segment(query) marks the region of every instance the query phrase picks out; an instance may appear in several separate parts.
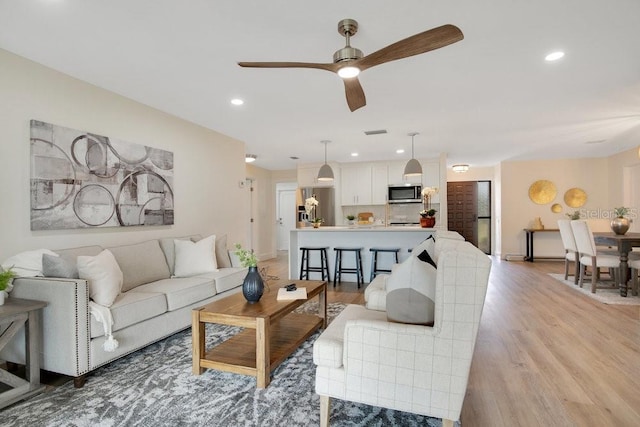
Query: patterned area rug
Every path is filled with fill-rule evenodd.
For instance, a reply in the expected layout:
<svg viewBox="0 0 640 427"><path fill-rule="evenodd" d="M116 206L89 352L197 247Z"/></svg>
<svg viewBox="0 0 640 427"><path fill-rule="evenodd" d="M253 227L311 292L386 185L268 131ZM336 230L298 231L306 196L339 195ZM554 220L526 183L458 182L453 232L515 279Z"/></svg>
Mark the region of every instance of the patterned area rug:
<svg viewBox="0 0 640 427"><path fill-rule="evenodd" d="M319 398L314 392L315 372L312 356L312 346L319 333L314 334L274 371L270 385L264 390L257 390L255 378L242 375L209 370L197 377L191 374L191 335L188 329L99 369L89 377L84 388L76 390L70 382L6 409L0 413L0 426L194 426L319 426ZM332 399L330 422L332 426L441 426L441 420L407 413ZM211 346L231 336L238 328L207 324L207 345ZM333 303L328 306L328 320L333 319L346 305ZM316 311L317 303L312 301L300 307L300 311Z"/></svg>
<svg viewBox="0 0 640 427"><path fill-rule="evenodd" d="M630 287L628 290L627 297L621 297L618 289L608 288L607 287L611 286L611 282L598 281L598 287L595 294L591 292L591 279L583 283L583 289L574 284L573 276L569 276L569 280L564 280L564 274L555 274L549 273L549 275L558 281L568 286L578 292L602 303L606 304L629 305L640 305L640 297L632 295Z"/></svg>

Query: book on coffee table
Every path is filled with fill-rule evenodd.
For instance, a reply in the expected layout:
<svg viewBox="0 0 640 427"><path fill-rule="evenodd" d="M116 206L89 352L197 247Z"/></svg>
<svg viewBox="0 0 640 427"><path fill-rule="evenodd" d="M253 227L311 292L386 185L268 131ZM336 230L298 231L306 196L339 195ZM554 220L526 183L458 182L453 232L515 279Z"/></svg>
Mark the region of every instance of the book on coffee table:
<svg viewBox="0 0 640 427"><path fill-rule="evenodd" d="M287 291L286 288L279 288L277 298L277 300L290 300L303 299L307 299L307 293L306 288L298 288L293 291Z"/></svg>

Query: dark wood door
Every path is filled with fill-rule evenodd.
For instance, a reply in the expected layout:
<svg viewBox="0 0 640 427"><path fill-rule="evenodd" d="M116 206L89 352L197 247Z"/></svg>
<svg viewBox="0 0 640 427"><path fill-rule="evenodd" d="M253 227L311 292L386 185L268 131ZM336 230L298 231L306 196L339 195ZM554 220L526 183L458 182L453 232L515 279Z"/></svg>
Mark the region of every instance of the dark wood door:
<svg viewBox="0 0 640 427"><path fill-rule="evenodd" d="M478 247L478 229L477 225L478 215L478 195L477 182L473 181L467 181L465 182L447 182L447 189L448 219L448 229L459 233L468 241Z"/></svg>

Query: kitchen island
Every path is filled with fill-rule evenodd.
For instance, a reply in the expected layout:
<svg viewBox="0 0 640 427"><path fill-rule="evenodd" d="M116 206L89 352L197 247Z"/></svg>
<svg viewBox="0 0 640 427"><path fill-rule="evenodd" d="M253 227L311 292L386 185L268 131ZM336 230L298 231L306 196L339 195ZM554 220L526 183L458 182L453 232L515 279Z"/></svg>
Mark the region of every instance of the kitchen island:
<svg viewBox="0 0 640 427"><path fill-rule="evenodd" d="M362 257L365 282L369 282L371 267L371 255L370 248L377 247L397 247L401 249L398 255L400 263L409 257L409 250L436 232L437 228L422 228L418 226L373 226L331 226L321 227L316 229L312 227L298 228L290 231L289 272L289 279L298 279L301 257L300 247L307 246L328 246L329 268L332 281L335 273L335 247L362 247ZM392 263L392 256L388 254L378 254L378 268L389 269ZM354 257L344 255L343 260L343 266L354 267ZM310 263L314 265L320 265L319 254L313 253ZM345 274L343 280L356 282L355 274ZM312 278L319 277L319 273L312 273Z"/></svg>

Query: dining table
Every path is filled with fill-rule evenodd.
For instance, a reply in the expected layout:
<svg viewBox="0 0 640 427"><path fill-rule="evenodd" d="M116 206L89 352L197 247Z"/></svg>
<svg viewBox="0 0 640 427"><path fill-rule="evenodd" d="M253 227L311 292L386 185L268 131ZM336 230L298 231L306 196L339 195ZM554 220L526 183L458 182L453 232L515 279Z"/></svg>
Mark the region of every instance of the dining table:
<svg viewBox="0 0 640 427"><path fill-rule="evenodd" d="M626 297L627 295L629 275L628 274L628 262L629 252L635 247L640 247L640 233L636 232L632 233L626 233L623 235L619 235L612 232L593 232L594 240L597 245L610 246L608 247L617 248L620 258L619 292L622 297Z"/></svg>

